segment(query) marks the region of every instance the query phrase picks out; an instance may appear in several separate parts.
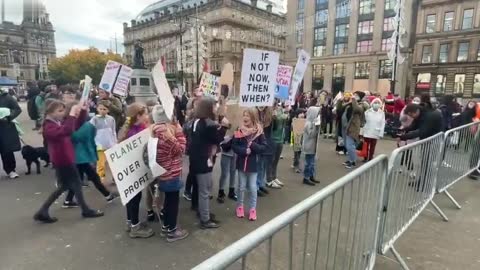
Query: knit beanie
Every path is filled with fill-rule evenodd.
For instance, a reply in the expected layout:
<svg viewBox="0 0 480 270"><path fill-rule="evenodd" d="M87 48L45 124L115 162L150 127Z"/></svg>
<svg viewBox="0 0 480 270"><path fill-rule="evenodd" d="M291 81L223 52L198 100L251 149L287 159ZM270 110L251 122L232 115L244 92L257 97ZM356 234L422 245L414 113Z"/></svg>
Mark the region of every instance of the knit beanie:
<svg viewBox="0 0 480 270"><path fill-rule="evenodd" d="M151 113L152 115L153 122L156 124L161 124L170 123L170 121L163 106L161 105L157 105L155 106L154 106Z"/></svg>

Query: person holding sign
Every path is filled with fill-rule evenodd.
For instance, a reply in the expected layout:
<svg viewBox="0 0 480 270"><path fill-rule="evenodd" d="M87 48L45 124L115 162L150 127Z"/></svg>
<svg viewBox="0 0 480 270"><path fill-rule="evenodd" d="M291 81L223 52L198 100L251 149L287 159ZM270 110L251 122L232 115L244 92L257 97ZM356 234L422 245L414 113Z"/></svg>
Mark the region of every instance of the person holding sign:
<svg viewBox="0 0 480 270"><path fill-rule="evenodd" d="M76 128L83 123L87 113L85 104L84 106L77 105L73 106L68 116L66 116L66 107L64 103L57 100L53 100L48 105L46 111L46 118L43 127L43 134L48 144L48 148L51 160L56 172L58 186L54 192L50 195L34 216L34 220L45 223L55 223L57 219L49 215L49 208L58 198L61 194L67 190L73 191L82 210L82 216L86 218L95 218L105 215L102 211L96 210L92 210L86 203L82 192L82 188L79 173L75 164L75 152L71 137Z"/></svg>
<svg viewBox="0 0 480 270"><path fill-rule="evenodd" d="M127 109L127 118L124 125L120 131L118 141L120 142L143 131L146 127L145 123L149 122L149 117L147 109L147 106L140 103L132 103ZM139 222L139 209L142 196L142 192L138 192L126 205L127 215L127 228L126 230L131 238L148 238L154 235L154 231L145 224Z"/></svg>
<svg viewBox="0 0 480 270"><path fill-rule="evenodd" d="M267 164L267 186L271 188L281 189L284 185L277 177L277 169L280 158L283 148L284 139L285 127L288 117L288 115L281 106L281 104L275 104L273 112L272 130L273 152L273 161L269 164Z"/></svg>
<svg viewBox="0 0 480 270"><path fill-rule="evenodd" d="M305 155L305 159L304 176L303 183L307 185L313 186L317 183L321 183L315 179L315 159L317 147L317 142L319 130L315 123L320 112L320 107L311 106L313 107L308 108L306 115L306 121L303 133L303 140L302 149Z"/></svg>
<svg viewBox="0 0 480 270"><path fill-rule="evenodd" d="M174 242L188 237L188 232L177 227L177 222L179 206L180 190L183 185L181 180L183 157L186 146L186 139L183 133L182 128L179 124L171 121L168 117L165 110L162 105L157 105L153 107L152 116L154 124L152 128L153 133L152 135L158 139L156 155L156 162L167 171L164 174L158 177L159 190L165 193L163 209L164 216L162 230L162 234L167 236L167 242Z"/></svg>
<svg viewBox="0 0 480 270"><path fill-rule="evenodd" d="M212 173L215 161L218 146L223 140L230 123L225 116L219 124L216 120L216 102L213 98L204 97L198 103L195 109L194 116L195 116L189 137L190 137L189 155L190 169L195 176L198 186L198 207L202 229L214 229L220 227L218 223L214 220L210 214L209 199L213 183L212 177Z"/></svg>
<svg viewBox="0 0 480 270"><path fill-rule="evenodd" d="M252 109L248 109L243 112L243 121L238 131L236 131L233 139L232 146L233 150L237 155L236 167L239 175L238 188L238 196L236 214L238 218L244 218L244 208L243 204L245 195L245 191L247 188L250 194L249 211L249 220L254 221L257 219L256 211L257 195L257 186L256 182L257 178L257 166L259 154L261 154L266 150L267 146L266 140L261 126L258 122L256 110Z"/></svg>

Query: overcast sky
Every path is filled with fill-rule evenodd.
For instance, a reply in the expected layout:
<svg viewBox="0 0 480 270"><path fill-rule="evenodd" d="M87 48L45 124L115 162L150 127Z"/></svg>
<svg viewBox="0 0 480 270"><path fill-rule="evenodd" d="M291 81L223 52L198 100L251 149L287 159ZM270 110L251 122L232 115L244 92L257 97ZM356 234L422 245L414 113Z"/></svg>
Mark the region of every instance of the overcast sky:
<svg viewBox="0 0 480 270"><path fill-rule="evenodd" d="M123 52L123 29L122 22L128 22L134 18L149 4L159 0L43 0L52 22L56 31L55 35L57 51L57 56L61 56L67 53L69 49L76 48L83 49L93 45L103 51L105 51L110 48L110 42L114 46L113 38L117 33L119 52ZM6 0L6 20L16 23L20 23L23 15L23 1L19 0Z"/></svg>

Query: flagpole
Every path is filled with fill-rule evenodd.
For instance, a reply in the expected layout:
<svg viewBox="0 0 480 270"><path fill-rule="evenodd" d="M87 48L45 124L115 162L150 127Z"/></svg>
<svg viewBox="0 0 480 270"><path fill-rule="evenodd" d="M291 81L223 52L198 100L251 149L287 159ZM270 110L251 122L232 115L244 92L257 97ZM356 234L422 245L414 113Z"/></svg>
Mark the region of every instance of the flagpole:
<svg viewBox="0 0 480 270"><path fill-rule="evenodd" d="M397 23L396 32L397 33L395 43L395 53L392 65L392 77L390 87L390 92L395 95L395 89L397 76L396 75L397 71L398 57L399 50L400 30L400 25L402 4L402 0L399 0L398 5L399 7L396 15L397 19Z"/></svg>

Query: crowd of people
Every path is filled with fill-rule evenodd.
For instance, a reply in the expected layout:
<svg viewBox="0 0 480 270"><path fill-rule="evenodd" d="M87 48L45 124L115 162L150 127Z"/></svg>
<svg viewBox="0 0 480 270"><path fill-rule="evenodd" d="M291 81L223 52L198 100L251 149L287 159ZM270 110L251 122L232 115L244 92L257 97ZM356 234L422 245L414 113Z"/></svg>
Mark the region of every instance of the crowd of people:
<svg viewBox="0 0 480 270"><path fill-rule="evenodd" d="M196 212L202 229L214 229L220 227L220 222L210 209L213 196L213 171L217 157L221 158L219 188L216 200L222 204L227 199L236 201L235 216L253 221L257 219L257 198L266 196L270 193L269 189L281 189L284 185L277 173L285 144L291 144L293 153L292 169L297 173L303 173L302 181L305 185L314 186L320 182L315 178L318 139L334 139L336 153L347 156L343 165L348 169L356 168L361 157L367 162L374 158L377 141L382 138L389 128L393 129L400 146L435 134L460 125L477 121L480 116L480 105L470 100L463 109L451 96L446 96L441 105L436 109L427 96L413 97L407 100L390 94L383 98L365 91L350 92L346 91L335 96L325 90L315 95L301 95L294 106L288 106L277 100L271 107L262 107L243 109L240 123L231 123L222 108L223 98L218 101L210 97L204 97L197 87L190 97L175 95L174 117L170 117L163 106L154 102L148 104L127 102L101 89L92 91L90 100L80 103L81 92L68 88L62 91L54 85L47 85L40 88L31 84L28 95L28 114L35 124L33 129L42 135L57 177L57 187L34 215L34 219L41 222L52 223L58 220L49 214L49 208L62 193L68 191L63 208L81 207L81 215L86 218L103 217L103 212L89 207L82 193L82 185L88 185L84 179L91 181L107 202L111 202L119 196L106 187L108 171L105 156L106 150L146 129L158 140L156 162L167 171L155 180L144 192L148 221L162 221L161 233L170 243L186 238L189 233L178 225L180 196L191 202L191 209ZM19 151L21 147L19 136L14 120L21 112L20 105L3 89L0 93L0 108L8 108L8 114L0 114L0 152L4 169L10 178L17 178L14 152ZM142 197L141 191L126 204L126 232L133 238L148 238L154 234L150 224L140 221L140 208ZM159 213L154 212L154 198L157 193L164 194ZM182 180L184 155L188 156L189 164L185 187ZM301 130L293 128L294 123L303 119L304 125Z"/></svg>

